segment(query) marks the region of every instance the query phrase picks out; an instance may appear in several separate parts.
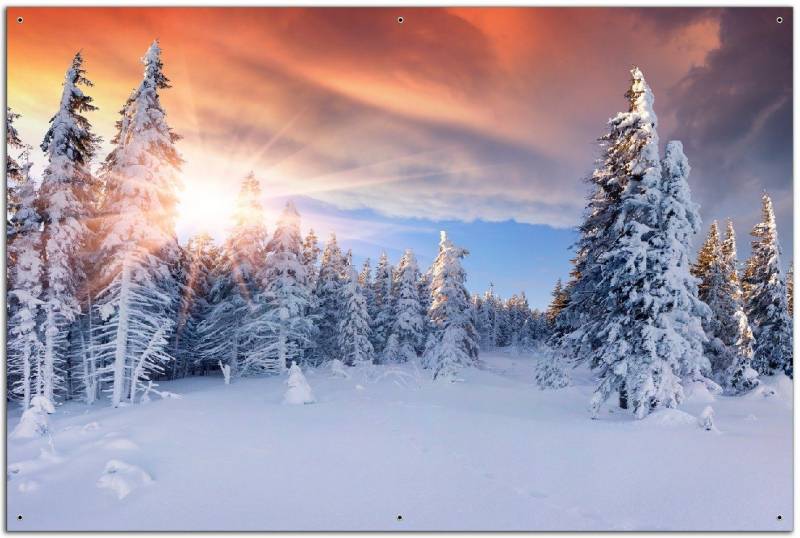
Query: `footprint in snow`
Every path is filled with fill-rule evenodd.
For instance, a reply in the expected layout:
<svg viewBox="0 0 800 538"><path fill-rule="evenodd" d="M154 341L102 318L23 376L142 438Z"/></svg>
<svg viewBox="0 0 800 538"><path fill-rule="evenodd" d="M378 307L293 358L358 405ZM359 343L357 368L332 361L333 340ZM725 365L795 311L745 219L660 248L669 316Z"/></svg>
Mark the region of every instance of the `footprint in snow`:
<svg viewBox="0 0 800 538"><path fill-rule="evenodd" d="M30 493L36 491L39 487L38 482L31 480L25 480L19 484L17 488L19 492L26 493Z"/></svg>

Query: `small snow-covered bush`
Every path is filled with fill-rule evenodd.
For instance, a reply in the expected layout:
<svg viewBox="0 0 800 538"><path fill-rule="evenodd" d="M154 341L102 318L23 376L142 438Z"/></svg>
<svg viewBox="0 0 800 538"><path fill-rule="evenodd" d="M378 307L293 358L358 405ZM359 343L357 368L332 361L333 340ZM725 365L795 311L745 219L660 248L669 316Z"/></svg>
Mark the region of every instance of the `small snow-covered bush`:
<svg viewBox="0 0 800 538"><path fill-rule="evenodd" d="M20 421L9 437L16 439L23 439L39 437L47 434L49 430L47 415L55 411L53 404L46 397L38 395L32 398L30 407L24 411Z"/></svg>
<svg viewBox="0 0 800 538"><path fill-rule="evenodd" d="M109 460L106 465L103 473L97 482L97 487L103 489L109 489L115 493L120 500L124 498L136 489L142 486L147 485L154 482L149 474L139 467L119 460Z"/></svg>
<svg viewBox="0 0 800 538"><path fill-rule="evenodd" d="M231 369L229 365L225 364L223 364L221 360L218 363L224 377L224 383L229 386L231 379Z"/></svg>
<svg viewBox="0 0 800 538"><path fill-rule="evenodd" d="M330 366L331 372L333 377L344 378L349 378L350 374L346 371L346 367L342 361L338 359L334 359L330 362Z"/></svg>
<svg viewBox="0 0 800 538"><path fill-rule="evenodd" d="M706 406L698 418L698 425L707 431L715 430L714 423L714 409L710 406Z"/></svg>
<svg viewBox="0 0 800 538"><path fill-rule="evenodd" d="M289 376L286 382L289 387L284 396L284 403L295 405L299 405L313 403L316 401L311 389L300 368L294 360L289 370Z"/></svg>

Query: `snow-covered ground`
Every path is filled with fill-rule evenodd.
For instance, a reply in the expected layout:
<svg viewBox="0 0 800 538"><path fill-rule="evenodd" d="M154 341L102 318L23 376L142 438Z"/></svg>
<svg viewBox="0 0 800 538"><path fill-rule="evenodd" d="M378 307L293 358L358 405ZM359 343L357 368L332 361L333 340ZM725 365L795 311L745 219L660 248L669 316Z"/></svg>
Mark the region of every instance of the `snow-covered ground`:
<svg viewBox="0 0 800 538"><path fill-rule="evenodd" d="M574 373L575 385L559 391L540 391L533 383L533 358L500 352L481 355L486 367L463 372L461 384L434 384L415 367L375 367L367 373L349 370L350 378L335 377L328 368L305 372L317 402L309 405L284 404L285 380L276 378L236 379L226 386L221 377L193 378L163 384L159 387L182 395L182 399L155 399L148 404L114 410L105 405L63 404L50 419L52 445L47 439L8 440L7 530L599 530L626 529L791 530L793 525L792 454L792 383L786 378L767 380L768 388L738 399L696 393L680 410L663 410L640 422L625 413L604 411L599 420L590 420L587 409L592 387L588 373ZM716 431L704 431L695 420L708 404L714 408ZM9 431L19 421L19 409L9 410Z"/></svg>

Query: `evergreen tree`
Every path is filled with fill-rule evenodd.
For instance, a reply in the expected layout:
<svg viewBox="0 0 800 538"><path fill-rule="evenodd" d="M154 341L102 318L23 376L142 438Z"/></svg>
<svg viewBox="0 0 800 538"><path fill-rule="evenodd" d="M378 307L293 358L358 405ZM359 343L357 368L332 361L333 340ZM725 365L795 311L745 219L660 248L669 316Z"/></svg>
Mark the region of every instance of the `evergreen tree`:
<svg viewBox="0 0 800 538"><path fill-rule="evenodd" d="M316 279L318 272L318 267L319 257L321 250L318 245L318 239L313 229L310 229L303 242L302 249L302 258L305 269L306 278L310 292L314 291L316 284Z"/></svg>
<svg viewBox="0 0 800 538"><path fill-rule="evenodd" d="M315 366L336 358L342 354L338 344L338 323L340 308L341 289L343 284L342 277L344 270L344 258L337 243L335 234L331 234L323 252L315 293L315 301L313 313L318 329L314 361Z"/></svg>
<svg viewBox="0 0 800 538"><path fill-rule="evenodd" d="M552 325L555 325L557 318L567 305L568 301L568 295L562 284L562 280L559 277L551 294L552 298L551 302L547 309L546 316L548 323Z"/></svg>
<svg viewBox="0 0 800 538"><path fill-rule="evenodd" d="M384 353L383 362L388 363L406 362L416 358L423 345L423 331L424 319L421 305L418 294L419 271L415 256L411 250L407 249L398 264L394 272L392 288L394 295L393 301L395 309L393 315L394 323Z"/></svg>
<svg viewBox="0 0 800 538"><path fill-rule="evenodd" d="M513 294L506 303L507 319L510 334L509 345L519 348L525 338L525 329L531 317L531 310L524 292L518 294Z"/></svg>
<svg viewBox="0 0 800 538"><path fill-rule="evenodd" d="M680 141L669 141L666 146L664 158L661 163L662 173L660 188L662 198L659 209L659 236L661 251L657 253L656 262L660 262L663 307L661 327L667 331L668 353L678 356L683 376L709 383L705 376L711 372L710 364L703 351L707 338L702 326L702 319L712 314L707 305L699 298L698 281L691 273L690 253L693 237L699 232L701 224L698 204L692 202L688 179L691 169Z"/></svg>
<svg viewBox="0 0 800 538"><path fill-rule="evenodd" d="M751 256L747 263L743 281L744 292L746 300L746 314L752 325L755 338L753 362L753 366L761 375L769 375L782 371L791 377L793 372L792 325L787 303L786 284L780 270L780 248L771 198L766 193L762 197L762 221L752 229Z"/></svg>
<svg viewBox="0 0 800 538"><path fill-rule="evenodd" d="M26 175L22 165L12 156L12 150L21 150L25 147L13 123L21 116L13 112L11 108L7 107L6 153L7 157L6 178L7 212L6 211L7 237L9 239L14 232L14 216L19 208L20 204L21 191Z"/></svg>
<svg viewBox="0 0 800 538"><path fill-rule="evenodd" d="M748 319L744 311L743 294L737 268L738 264L735 232L732 221L728 220L726 228L726 236L721 248L722 259L725 277L728 288L727 293L728 299L724 304L728 307L724 315L720 315L720 340L730 351L731 358L722 381L733 393L740 393L752 389L758 384L757 373L751 366L753 351L753 336Z"/></svg>
<svg viewBox="0 0 800 538"><path fill-rule="evenodd" d="M790 263L786 278L787 298L787 303L789 315L793 317L793 261Z"/></svg>
<svg viewBox="0 0 800 538"><path fill-rule="evenodd" d="M20 174L15 202L16 206L12 219L13 235L7 238L8 255L15 260L9 271L8 285L7 362L8 387L11 398L20 400L25 410L29 407L32 397L36 395L43 396L44 382L42 375L44 347L39 330L43 315L42 284L43 275L41 234L40 229L41 219L36 208L36 193L34 183L29 177L30 163L20 165Z"/></svg>
<svg viewBox="0 0 800 538"><path fill-rule="evenodd" d="M477 315L478 323L477 328L479 336L479 342L482 349L487 350L492 350L497 346L498 338L498 311L502 308L499 300L494 293L492 284L490 284L489 290L486 291L479 304Z"/></svg>
<svg viewBox="0 0 800 538"><path fill-rule="evenodd" d="M43 219L44 277L42 330L44 337L43 396L52 402L56 390L62 384L71 325L82 311L79 296L84 274L82 251L88 231L86 223L93 214L91 202L94 182L90 168L91 161L97 150L100 139L92 133L90 124L82 114L97 109L92 104L92 98L84 94L79 86L93 86L86 77L81 54L76 53L67 71L58 112L50 119L50 126L40 147L47 157L48 164L43 174L39 195L40 213Z"/></svg>
<svg viewBox="0 0 800 538"><path fill-rule="evenodd" d="M349 366L358 366L372 364L374 357L374 352L370 339L370 323L367 305L358 281L358 276L352 265L347 268L349 274L347 279L341 287L341 293L338 338L338 346L341 351L342 361Z"/></svg>
<svg viewBox="0 0 800 538"><path fill-rule="evenodd" d="M370 316L372 323L372 341L374 350L380 354L384 350L394 322L393 315L394 309L392 287L392 277L393 269L384 251L380 256L372 286L372 309Z"/></svg>
<svg viewBox="0 0 800 538"><path fill-rule="evenodd" d="M576 255L573 261L572 280L567 286L569 300L557 320L555 334L559 336L557 344L564 347L564 353L574 357L575 362L592 363L603 343L603 337L594 331L598 326L591 322L599 318L605 312L607 299L599 289L602 279L603 257L609 251L616 236L613 230L618 221L622 207L622 198L631 174L625 170L627 154L640 150L648 140L647 132L640 139L636 134L650 118L636 118L632 115L641 113L643 92L642 87L643 78L638 70L626 95L629 103L629 111L611 118L608 123L609 131L598 140L602 154L589 180L592 189L582 223L578 226L579 238L575 245Z"/></svg>
<svg viewBox="0 0 800 538"><path fill-rule="evenodd" d="M433 379L452 380L461 367L474 366L478 361L478 351L477 336L470 314L469 295L465 287L466 274L461 264L461 259L468 254L467 250L456 246L448 239L446 233L442 230L438 255L432 267L431 276L431 306L428 314L432 324L432 331L428 339L423 357L423 367L433 370Z"/></svg>
<svg viewBox="0 0 800 538"><path fill-rule="evenodd" d="M429 312L431 304L431 281L432 277L431 272L431 267L428 270L421 274L417 283L418 294L423 314L423 322L422 341L426 343L432 329L432 324L430 319L427 314Z"/></svg>
<svg viewBox="0 0 800 538"><path fill-rule="evenodd" d="M267 233L261 201L261 190L259 182L251 172L241 182L234 213L234 224L223 246L220 261L214 273L214 283L210 291L210 308L208 314L199 326L201 349L199 359L208 364L215 364L220 359L231 368L231 376L240 376L245 357L255 349L255 343L246 327L252 319L252 313L260 307L264 297L258 291L263 287L260 281L266 257Z"/></svg>
<svg viewBox="0 0 800 538"><path fill-rule="evenodd" d="M272 239L267 246L267 257L262 279L264 301L257 302L259 306L247 328L254 336L256 344L245 358L245 371L281 374L287 369L290 361L302 361L303 350L309 347L314 334L314 324L307 315L310 299L300 229L300 217L293 203L288 201L281 215Z"/></svg>
<svg viewBox="0 0 800 538"><path fill-rule="evenodd" d="M182 274L180 301L174 339L175 375L181 377L187 375L191 367L203 361L203 350L201 344L200 326L211 310L211 291L214 285L215 270L219 261L220 251L208 233L200 233L190 238L185 249L185 269ZM209 361L202 367L211 369L216 366Z"/></svg>
<svg viewBox="0 0 800 538"><path fill-rule="evenodd" d="M156 40L142 59L145 68L142 83L132 93L121 112L113 149L103 165L106 192L101 227L100 257L104 262L101 275L103 280L96 307L102 322L96 332L98 360L110 374L112 405L117 406L125 399L133 402L139 387L163 371L163 364L171 360L167 347L169 334L174 326L177 290L171 269L177 257L178 249L174 228L179 182L178 173L182 161L174 145L179 138L167 124L165 112L160 102L159 91L171 87L162 70L161 51Z"/></svg>
<svg viewBox="0 0 800 538"><path fill-rule="evenodd" d="M678 144L669 149L664 177L658 151L657 119L653 109L653 95L640 70L633 68L631 86L626 95L630 104L629 112L619 114L610 121L612 129L606 151L610 184L622 185L618 212L606 231L611 242L605 251L591 256L592 263L581 272L582 280L587 274L600 275L592 291L601 302L602 310L591 318L584 318L588 326L577 330L571 338L589 343L590 361L600 374L600 383L592 400L592 409L595 414L612 393L619 393L620 407L627 408L631 403L637 418L642 418L657 406L675 407L683 397L679 375L696 375L702 368L702 331L696 313L702 306L691 286L695 283L689 272L688 239L698 225L696 208L688 198L688 188L685 184L688 166Z"/></svg>

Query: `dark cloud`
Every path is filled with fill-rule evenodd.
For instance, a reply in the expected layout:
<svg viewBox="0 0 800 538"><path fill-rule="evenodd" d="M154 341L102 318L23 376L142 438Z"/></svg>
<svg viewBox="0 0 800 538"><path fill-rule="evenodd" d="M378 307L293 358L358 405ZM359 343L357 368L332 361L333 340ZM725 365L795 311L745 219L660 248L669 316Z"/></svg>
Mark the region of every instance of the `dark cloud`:
<svg viewBox="0 0 800 538"><path fill-rule="evenodd" d="M696 198L702 204L705 220L741 215L739 233L742 237L759 216L759 195L765 189L777 199L792 198L792 82L792 13L790 8L761 9L735 8L723 11L720 18L720 47L709 53L704 64L692 69L672 91L671 100L676 106L677 125L672 134L683 140L693 168L692 183ZM792 205L776 203L782 242L787 253L791 251L792 229ZM779 16L783 17L782 25L776 22Z"/></svg>

